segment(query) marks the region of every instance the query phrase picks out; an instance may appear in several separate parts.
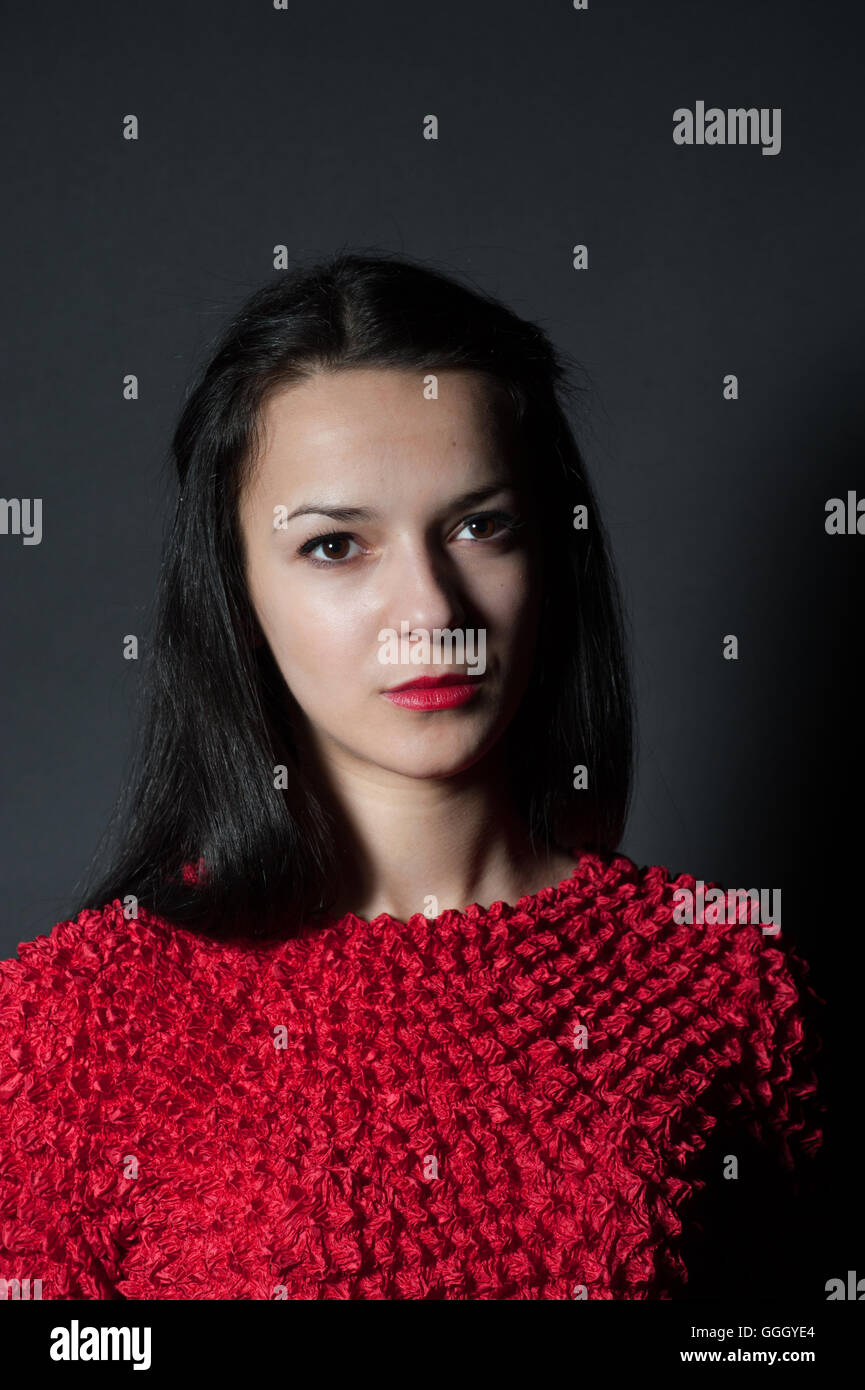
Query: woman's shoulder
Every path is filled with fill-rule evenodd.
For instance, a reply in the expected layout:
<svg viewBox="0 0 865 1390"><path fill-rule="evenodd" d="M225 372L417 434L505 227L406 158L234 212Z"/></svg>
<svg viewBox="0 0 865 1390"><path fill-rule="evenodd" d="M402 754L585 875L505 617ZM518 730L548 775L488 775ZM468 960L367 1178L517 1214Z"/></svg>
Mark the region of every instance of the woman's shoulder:
<svg viewBox="0 0 865 1390"><path fill-rule="evenodd" d="M604 958L628 969L632 980L640 975L661 980L668 995L678 986L690 1004L722 1007L728 1018L738 1007L760 1012L789 1005L797 994L814 992L803 987L810 970L795 944L782 933L779 890L729 886L657 863L640 865L622 852L582 856L562 898L569 917L579 924L590 920L592 946L609 945Z"/></svg>
<svg viewBox="0 0 865 1390"><path fill-rule="evenodd" d="M755 963L763 948L783 947L779 891L756 888L724 887L713 879L701 879L686 871L674 872L663 863L639 863L622 852L586 853L578 858L573 875L561 886L560 896L577 915L591 916L599 926L608 925L622 937L638 938L647 947L675 955L697 953L719 965L746 967ZM647 961L651 958L644 949L640 957Z"/></svg>
<svg viewBox="0 0 865 1390"><path fill-rule="evenodd" d="M157 978L167 979L173 971L191 971L201 953L207 950L207 940L180 929L129 900L118 900L81 910L75 917L55 923L49 932L19 943L17 956L0 961L0 1029L7 1040L25 1028L35 1037L37 1019L41 1016L74 1024L75 1017L85 1018L104 1003L126 998L147 980L151 990ZM114 1011L119 1018L126 1010Z"/></svg>
<svg viewBox="0 0 865 1390"><path fill-rule="evenodd" d="M77 958L84 964L106 960L124 941L129 942L142 934L160 930L165 924L148 913L139 914L135 906L129 907L120 898L100 906L84 908L74 916L57 922L46 932L19 943L16 957L0 961L0 971L22 978L42 974L52 961L66 962Z"/></svg>
<svg viewBox="0 0 865 1390"><path fill-rule="evenodd" d="M603 1012L615 1021L616 1047L652 1056L660 1068L675 1058L685 1060L690 1073L727 1078L730 1107L782 1135L784 1162L790 1162L790 1144L814 1152L820 1143L819 1116L824 1109L816 1096L816 1060L822 1048L822 1009L826 1002L810 983L810 967L798 944L781 929L780 891L727 886L683 872L674 874L663 864L638 865L626 855L594 856L576 874L566 899L565 936L580 959L577 975L591 980L591 998L604 1000Z"/></svg>

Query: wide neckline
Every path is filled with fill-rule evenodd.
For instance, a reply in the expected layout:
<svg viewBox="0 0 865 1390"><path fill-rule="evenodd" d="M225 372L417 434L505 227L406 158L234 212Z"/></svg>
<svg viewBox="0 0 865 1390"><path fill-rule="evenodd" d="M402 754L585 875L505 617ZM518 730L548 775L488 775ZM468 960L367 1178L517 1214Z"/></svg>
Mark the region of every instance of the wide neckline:
<svg viewBox="0 0 865 1390"><path fill-rule="evenodd" d="M462 908L445 908L433 918L421 912L411 914L407 920L398 919L385 911L367 920L351 910L341 915L330 914L320 920L320 929L371 930L381 926L391 926L405 931L420 923L430 926L456 920L475 921L503 915L517 915L544 906L573 891L588 871L602 872L610 868L616 856L608 857L592 851L573 849L574 866L570 873L558 882L520 896L513 904L499 898L487 906L474 902Z"/></svg>

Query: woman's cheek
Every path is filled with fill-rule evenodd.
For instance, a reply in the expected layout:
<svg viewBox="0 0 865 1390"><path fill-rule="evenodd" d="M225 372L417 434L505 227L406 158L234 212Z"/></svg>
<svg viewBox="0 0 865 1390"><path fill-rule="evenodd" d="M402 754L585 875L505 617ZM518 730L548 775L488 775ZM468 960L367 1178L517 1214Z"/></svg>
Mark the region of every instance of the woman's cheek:
<svg viewBox="0 0 865 1390"><path fill-rule="evenodd" d="M332 685L337 673L347 674L369 668L371 652L363 649L363 615L346 602L336 603L329 597L325 600L303 593L284 592L270 614L270 627L277 657L284 674L293 671L300 673L308 683Z"/></svg>

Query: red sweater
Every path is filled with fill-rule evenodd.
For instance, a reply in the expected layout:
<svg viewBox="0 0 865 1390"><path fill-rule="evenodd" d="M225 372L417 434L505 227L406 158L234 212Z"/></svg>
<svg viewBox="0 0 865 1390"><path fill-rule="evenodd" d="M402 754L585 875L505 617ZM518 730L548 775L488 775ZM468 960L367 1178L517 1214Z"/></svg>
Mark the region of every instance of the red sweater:
<svg viewBox="0 0 865 1390"><path fill-rule="evenodd" d="M757 925L677 925L672 891L696 883L657 866L639 869L624 855L579 857L571 878L510 904L367 922L352 914L279 942L216 941L141 912L127 921L119 901L54 927L0 966L0 1277L41 1279L45 1299L326 1299L669 1298L688 1276L677 1248L682 1206L703 1186L692 1166L722 1113L742 1115L755 1137L775 1138L788 1168L798 1148L812 1154L822 1139L799 1104L815 1092L799 1008L807 966Z"/></svg>

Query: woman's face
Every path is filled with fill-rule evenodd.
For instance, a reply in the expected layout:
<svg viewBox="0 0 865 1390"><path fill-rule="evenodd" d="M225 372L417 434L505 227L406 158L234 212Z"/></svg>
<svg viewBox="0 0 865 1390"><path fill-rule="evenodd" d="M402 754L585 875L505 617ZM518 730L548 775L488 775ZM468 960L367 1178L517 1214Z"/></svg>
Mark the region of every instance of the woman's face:
<svg viewBox="0 0 865 1390"><path fill-rule="evenodd" d="M514 716L531 674L540 608L541 575L536 525L495 409L495 387L479 372L438 372L438 399L426 399L422 371L360 368L322 374L272 395L264 409L262 450L239 507L249 594L263 634L325 763L362 764L413 778L445 777L467 769L491 748ZM462 691L395 698L384 692L420 678L462 677ZM462 652L457 639L435 638L445 630L464 635Z"/></svg>

